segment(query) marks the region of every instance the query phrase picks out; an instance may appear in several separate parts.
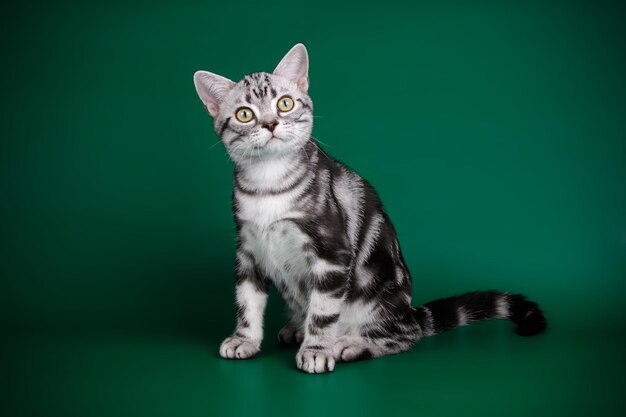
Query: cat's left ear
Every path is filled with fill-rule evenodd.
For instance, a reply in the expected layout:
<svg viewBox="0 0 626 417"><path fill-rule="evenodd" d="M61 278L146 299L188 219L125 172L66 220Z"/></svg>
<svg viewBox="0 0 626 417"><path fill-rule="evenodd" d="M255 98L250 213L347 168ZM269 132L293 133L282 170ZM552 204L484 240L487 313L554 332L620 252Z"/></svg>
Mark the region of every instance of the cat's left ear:
<svg viewBox="0 0 626 417"><path fill-rule="evenodd" d="M308 70L308 54L306 48L303 44L299 43L294 46L282 59L272 74L286 78L297 84L300 90L306 93L309 87Z"/></svg>

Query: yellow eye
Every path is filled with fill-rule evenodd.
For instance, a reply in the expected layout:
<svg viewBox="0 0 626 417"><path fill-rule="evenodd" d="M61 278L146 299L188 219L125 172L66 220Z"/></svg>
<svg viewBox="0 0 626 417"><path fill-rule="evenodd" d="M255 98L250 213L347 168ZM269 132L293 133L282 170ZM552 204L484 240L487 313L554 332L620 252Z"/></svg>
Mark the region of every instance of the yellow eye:
<svg viewBox="0 0 626 417"><path fill-rule="evenodd" d="M254 113L251 109L246 107L242 107L237 110L236 115L237 120L244 123L251 121L254 117Z"/></svg>
<svg viewBox="0 0 626 417"><path fill-rule="evenodd" d="M292 98L288 96L284 96L279 99L277 104L278 110L282 112L286 112L292 110L294 106L294 102Z"/></svg>

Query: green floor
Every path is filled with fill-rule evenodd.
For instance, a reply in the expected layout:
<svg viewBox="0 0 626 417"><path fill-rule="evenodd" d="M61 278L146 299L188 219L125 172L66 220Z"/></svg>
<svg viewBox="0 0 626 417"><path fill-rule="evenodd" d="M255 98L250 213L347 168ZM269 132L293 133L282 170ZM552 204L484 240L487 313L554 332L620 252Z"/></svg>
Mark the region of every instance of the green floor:
<svg viewBox="0 0 626 417"><path fill-rule="evenodd" d="M294 363L295 349L280 348L272 338L257 359L244 361L227 361L216 356L218 340L207 335L196 339L169 335L120 334L33 336L13 339L2 355L9 363L2 373L10 392L8 416L109 416L113 415L186 416L270 416L295 414L303 416L333 415L400 415L408 412L429 416L467 415L472 416L555 416L615 416L622 415L626 405L624 394L624 356L626 341L616 330L591 323L572 324L567 319L554 321L548 334L534 338L521 338L511 334L508 323L486 323L458 330L426 340L410 352L378 360L339 365L333 374L308 376L296 370Z"/></svg>
<svg viewBox="0 0 626 417"><path fill-rule="evenodd" d="M619 1L349 1L290 2L119 0L100 2L62 0L7 4L2 15L3 64L0 68L3 93L0 108L0 415L4 417L351 415L396 416L625 416L626 363L626 100L626 6ZM310 90L316 113L314 132L327 151L358 171L377 188L395 225L414 283L415 304L472 290L493 289L524 293L541 304L551 324L546 334L533 338L518 338L509 322L482 323L425 340L408 354L340 366L330 375L305 375L294 369L295 350L278 348L275 336L285 319L277 294L271 296L265 345L260 358L239 363L218 359L217 347L233 328L234 225L230 206L232 167L193 88L192 72L202 68L236 80L253 71L270 71L296 42L306 43L310 56Z"/></svg>

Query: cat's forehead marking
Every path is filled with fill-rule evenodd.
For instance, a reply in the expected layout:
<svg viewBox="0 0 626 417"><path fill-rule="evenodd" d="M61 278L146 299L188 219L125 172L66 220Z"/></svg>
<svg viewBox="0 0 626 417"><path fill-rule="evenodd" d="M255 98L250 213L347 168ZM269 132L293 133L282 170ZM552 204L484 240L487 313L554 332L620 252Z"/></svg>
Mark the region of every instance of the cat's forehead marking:
<svg viewBox="0 0 626 417"><path fill-rule="evenodd" d="M271 75L268 73L254 73L244 77L242 81L245 88L245 100L251 103L255 99L255 101L262 101L268 97L273 99L278 95L275 87L272 82Z"/></svg>

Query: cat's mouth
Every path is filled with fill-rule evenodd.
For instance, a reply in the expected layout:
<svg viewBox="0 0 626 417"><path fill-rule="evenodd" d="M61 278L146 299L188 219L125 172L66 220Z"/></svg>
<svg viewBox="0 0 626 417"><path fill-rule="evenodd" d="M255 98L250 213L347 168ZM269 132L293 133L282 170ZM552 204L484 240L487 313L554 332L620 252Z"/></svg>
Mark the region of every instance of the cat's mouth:
<svg viewBox="0 0 626 417"><path fill-rule="evenodd" d="M283 139L277 136L273 135L263 144L261 145L253 145L254 150L255 149L263 149L269 146L272 146L273 143L278 144L278 143L283 141Z"/></svg>
<svg viewBox="0 0 626 417"><path fill-rule="evenodd" d="M265 143L263 146L263 147L268 146L273 143L283 142L283 139L273 134Z"/></svg>

